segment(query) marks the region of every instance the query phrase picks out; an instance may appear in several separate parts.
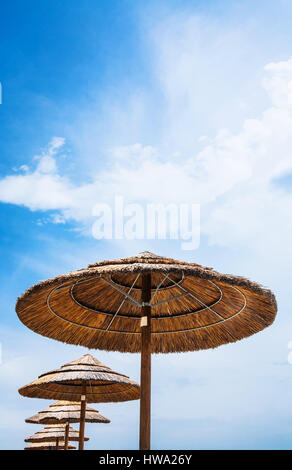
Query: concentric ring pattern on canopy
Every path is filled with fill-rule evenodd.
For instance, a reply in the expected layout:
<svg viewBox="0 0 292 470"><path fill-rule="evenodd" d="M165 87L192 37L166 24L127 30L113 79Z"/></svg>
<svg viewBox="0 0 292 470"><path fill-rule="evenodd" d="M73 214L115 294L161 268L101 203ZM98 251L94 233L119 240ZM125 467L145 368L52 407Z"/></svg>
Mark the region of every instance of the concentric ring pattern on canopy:
<svg viewBox="0 0 292 470"><path fill-rule="evenodd" d="M26 450L57 450L56 443L52 442L36 442L31 444L30 444L23 449ZM65 447L65 443L66 442L63 441L59 442L58 447L60 449L64 449ZM76 446L72 445L73 444L68 443L68 450L72 450L76 449Z"/></svg>
<svg viewBox="0 0 292 470"><path fill-rule="evenodd" d="M46 426L41 430L35 433L31 436L25 439L25 442L56 442L57 439L64 440L65 432L65 425L59 424L51 425ZM69 425L69 441L79 441L79 432L75 429ZM84 437L84 441L88 441L89 439L88 437Z"/></svg>
<svg viewBox="0 0 292 470"><path fill-rule="evenodd" d="M80 414L81 402L62 401L58 401L53 403L47 408L37 413L37 414L26 419L25 422L29 423L38 424L45 424L68 423L76 423L80 422ZM100 414L99 411L93 408L86 405L85 418L85 422L98 423L110 423L110 420Z"/></svg>
<svg viewBox="0 0 292 470"><path fill-rule="evenodd" d="M275 317L277 309L275 298L271 291L245 278L226 274L221 274L210 268L193 263L186 263L145 252L133 257L112 261L105 261L90 265L86 268L43 281L27 290L18 300L16 307L17 314L23 323L34 331L51 338L72 344L77 344L92 348L125 352L139 352L141 348L141 290L143 273L151 272L151 344L152 352L159 353L177 352L213 348L225 343L234 342L258 332L272 323Z"/></svg>
<svg viewBox="0 0 292 470"><path fill-rule="evenodd" d="M91 403L106 402L115 402L135 400L140 398L140 385L125 375L113 371L88 353L80 358L64 365L60 368L40 375L37 379L19 389L19 393L24 396L32 398L57 399L60 400L79 401L84 389L84 384L86 387L86 401Z"/></svg>

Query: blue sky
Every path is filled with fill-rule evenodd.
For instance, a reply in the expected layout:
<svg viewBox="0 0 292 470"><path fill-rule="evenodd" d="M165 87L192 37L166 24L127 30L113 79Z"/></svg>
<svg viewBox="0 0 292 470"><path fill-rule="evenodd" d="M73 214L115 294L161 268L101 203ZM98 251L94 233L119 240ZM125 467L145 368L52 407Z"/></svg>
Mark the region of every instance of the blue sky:
<svg viewBox="0 0 292 470"><path fill-rule="evenodd" d="M273 326L254 337L210 351L153 357L153 411L152 448L291 449L292 406L290 397L291 369L288 359L292 330L290 310L291 275L292 137L292 6L289 0L225 1L139 1L48 0L23 2L13 0L1 8L0 42L2 97L0 108L0 163L1 305L0 338L2 346L0 422L0 448L23 448L23 439L34 432L34 427L23 423L26 417L47 406L47 401L23 399L16 389L41 373L82 355L86 349L66 345L37 336L20 323L13 309L18 295L35 282L103 259L120 258L146 249L176 258L198 262L221 271L244 275L271 288L277 296L279 313ZM201 241L197 251L183 251L179 240L96 240L91 236L92 208L98 202L112 204L114 195L122 195L126 202L145 204L149 202L201 204ZM109 426L88 426L88 434L92 436L86 448L138 448L138 403L96 405L113 423ZM139 356L93 351L101 361L139 380Z"/></svg>

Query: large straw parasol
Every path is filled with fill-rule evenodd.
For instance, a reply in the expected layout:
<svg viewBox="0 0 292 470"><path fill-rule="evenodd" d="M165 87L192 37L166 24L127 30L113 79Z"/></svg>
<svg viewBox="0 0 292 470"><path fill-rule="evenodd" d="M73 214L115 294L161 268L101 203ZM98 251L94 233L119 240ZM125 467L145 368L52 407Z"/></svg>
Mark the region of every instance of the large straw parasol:
<svg viewBox="0 0 292 470"><path fill-rule="evenodd" d="M38 379L20 388L19 393L24 396L34 398L57 399L62 400L81 401L80 412L80 417L79 450L83 450L84 431L85 425L86 401L91 403L106 402L118 402L138 399L140 396L140 388L138 384L125 375L113 371L88 353L80 358L64 365L59 369L40 375Z"/></svg>
<svg viewBox="0 0 292 470"><path fill-rule="evenodd" d="M140 449L150 449L151 353L164 353L189 351L212 348L242 339L260 331L271 324L275 317L277 309L275 298L271 291L245 278L217 272L211 268L194 263L188 263L162 257L146 251L136 256L119 260L98 262L83 269L43 281L27 290L17 301L16 310L21 321L31 329L45 336L72 344L78 344L92 348L125 352L141 352Z"/></svg>
<svg viewBox="0 0 292 470"><path fill-rule="evenodd" d="M26 450L65 450L65 443L62 441L58 443L58 447L57 448L56 443L52 442L37 442L30 444L23 449ZM77 448L73 445L69 443L68 446L67 450L72 450Z"/></svg>
<svg viewBox="0 0 292 470"><path fill-rule="evenodd" d="M68 443L66 443L66 437L69 442L70 441L79 441L79 433L72 427L68 425L68 435L66 436L64 435L67 434L66 426L62 424L56 424L52 425L45 426L42 430L35 433L31 436L25 439L25 442L29 442L33 443L38 442L51 442L55 443L57 450L59 447L59 442L64 442L64 447L67 451L68 447ZM88 441L89 439L88 437L84 437L84 441Z"/></svg>
<svg viewBox="0 0 292 470"><path fill-rule="evenodd" d="M58 424L60 423L65 424L65 450L68 443L69 433L69 423L75 423L80 422L81 406L81 402L59 401L53 403L46 409L39 412L35 415L31 417L26 419L25 422L35 424ZM86 405L84 422L99 423L110 423L110 420L101 415L98 411L93 408Z"/></svg>

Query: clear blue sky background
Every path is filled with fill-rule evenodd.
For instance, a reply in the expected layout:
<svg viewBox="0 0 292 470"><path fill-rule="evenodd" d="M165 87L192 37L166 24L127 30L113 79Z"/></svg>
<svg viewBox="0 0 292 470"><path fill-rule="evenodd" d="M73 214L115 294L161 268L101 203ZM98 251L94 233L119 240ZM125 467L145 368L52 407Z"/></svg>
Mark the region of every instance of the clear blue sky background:
<svg viewBox="0 0 292 470"><path fill-rule="evenodd" d="M163 255L198 262L225 272L241 274L270 287L277 295L279 314L273 326L254 337L212 351L153 357L153 448L210 449L291 449L292 410L291 397L292 370L288 358L292 330L290 303L291 284L292 96L292 4L289 0L203 1L173 0L164 1L120 0L101 1L87 0L12 0L1 5L0 24L0 80L2 84L2 103L0 107L0 236L0 274L2 363L0 367L0 448L23 449L23 439L37 428L24 423L24 418L49 405L47 401L24 399L18 395L17 388L41 373L82 355L86 349L66 345L37 336L20 323L14 309L17 296L38 280L79 268L97 260L123 257L147 249ZM201 204L201 243L196 251L182 251L180 241L128 240L97 241L91 235L91 210L96 202L111 202L116 193L130 202L185 202ZM97 406L113 423L109 426L88 425L89 442L87 448L138 448L138 402ZM139 356L93 351L95 355L110 366L139 380ZM53 148L52 139L57 137L59 144Z"/></svg>

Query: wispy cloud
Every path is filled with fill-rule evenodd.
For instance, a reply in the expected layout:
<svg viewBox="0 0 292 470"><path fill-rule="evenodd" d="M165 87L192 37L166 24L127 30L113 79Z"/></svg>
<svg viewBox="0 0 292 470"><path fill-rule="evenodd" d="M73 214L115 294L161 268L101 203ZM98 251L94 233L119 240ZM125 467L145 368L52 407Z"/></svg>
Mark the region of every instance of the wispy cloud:
<svg viewBox="0 0 292 470"><path fill-rule="evenodd" d="M141 69L138 77L126 70L127 80L119 77L106 88L87 90L91 99L83 98L82 104L72 92L70 109L58 114L57 99L52 108L57 119L69 118L58 126L46 148L22 162L0 177L0 201L37 211L37 228L13 254L15 261L14 267L5 268L2 297L3 322L13 323L14 327L0 329L0 339L3 344L3 363L0 367L1 409L0 439L2 448L23 447L23 437L34 432L23 422L26 417L47 406L47 401L20 397L16 389L46 370L50 370L83 354L84 348L67 345L38 336L19 323L13 310L15 298L24 288L37 280L82 267L98 259L109 259L155 247L147 242L116 240L110 243L98 243L92 239L71 236L75 231L63 233L65 223L87 235L92 219L92 207L99 202L111 203L115 194L122 195L127 202L185 202L201 204L201 229L210 244L206 250L205 237L200 249L185 257L224 270L231 270L266 283L276 292L280 313L272 327L253 337L217 349L193 353L153 356L152 430L153 442L163 448L290 448L292 411L290 395L291 367L287 360L291 338L290 304L291 290L291 192L288 187L292 170L292 68L287 31L281 37L273 15L265 15L273 2L246 2L246 21L227 12L224 2L223 16L193 14L191 9L171 11L170 6L159 18L153 13L154 1L148 23L141 26ZM88 448L138 448L138 403L96 405L113 422L109 427L91 426ZM105 363L139 381L139 356L100 351L92 352ZM158 246L162 253L180 257L178 246L164 241ZM281 2L275 9L283 21L289 17ZM88 68L85 72L96 76L97 70Z"/></svg>
<svg viewBox="0 0 292 470"><path fill-rule="evenodd" d="M291 204L291 194L273 186L272 181L292 171L291 153L292 135L292 58L284 62L266 64L263 76L263 86L269 96L270 104L259 117L245 120L240 131L235 134L227 129L220 129L215 138L201 139L201 150L195 153L189 145L188 152L178 144L171 154L166 152L163 146L144 145L140 143L116 146L108 149L107 157L110 164L105 171L101 169L85 183L77 183L58 170L58 152L62 151L66 139L54 137L46 150L34 158L35 167L26 168L0 179L0 201L26 206L32 210L53 210L57 212L50 218L55 224L74 220L86 226L91 220L93 206L99 202L111 202L114 194L121 195L131 202L179 202L200 203L202 207L202 232L208 236L211 243L230 245L247 244L252 240L255 245L268 243L273 246L273 241L281 237L287 242L287 232L277 233L276 228L284 220L288 223ZM174 77L175 84L164 83L164 93L172 103L176 83L177 93L180 97L180 76ZM186 27L186 38L182 37L176 46L182 55L185 47L189 47L189 31ZM190 131L190 117L183 116L181 123ZM180 108L182 99L178 98L171 107ZM196 89L196 85L188 83L182 87ZM192 72L184 71L184 77L192 77ZM188 106L192 108L196 105L190 100ZM171 135L171 127L167 130Z"/></svg>

